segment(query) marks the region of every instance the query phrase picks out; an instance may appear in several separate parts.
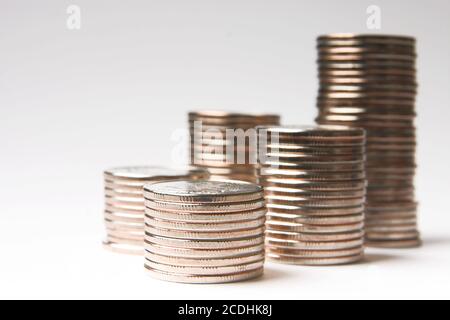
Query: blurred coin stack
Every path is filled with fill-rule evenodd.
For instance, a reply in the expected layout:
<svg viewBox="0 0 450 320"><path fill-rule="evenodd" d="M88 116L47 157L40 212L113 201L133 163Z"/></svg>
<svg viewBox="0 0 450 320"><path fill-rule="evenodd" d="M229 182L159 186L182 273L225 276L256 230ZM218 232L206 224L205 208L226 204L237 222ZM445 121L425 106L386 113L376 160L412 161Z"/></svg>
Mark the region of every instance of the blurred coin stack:
<svg viewBox="0 0 450 320"><path fill-rule="evenodd" d="M264 125L279 125L280 119L279 115L255 115L223 112L217 111L206 111L202 112L195 112L189 113L189 124L191 139L191 164L195 166L203 167L208 169L211 175L211 180L239 180L256 183L256 177L255 166L257 161L256 156L256 149L257 147L255 126Z"/></svg>
<svg viewBox="0 0 450 320"><path fill-rule="evenodd" d="M258 134L263 138L259 141L267 140L267 145L259 145L260 151L259 183L264 187L268 211L266 238L267 257L272 261L290 264L313 265L332 265L352 263L362 259L364 251L364 208L366 183L364 166L365 136L364 130L335 126L320 126L316 127L258 127Z"/></svg>
<svg viewBox="0 0 450 320"><path fill-rule="evenodd" d="M414 38L399 36L337 34L318 37L320 87L318 101L319 115L316 121L321 124L347 125L366 129L367 137L367 174L368 182L366 216L366 245L378 247L414 247L420 245L420 238L417 226L417 206L414 189L416 137L415 120L415 100L417 88L416 77L416 54Z"/></svg>
<svg viewBox="0 0 450 320"><path fill-rule="evenodd" d="M221 283L241 281L257 277L263 274L264 258L264 229L266 210L262 188L254 184L246 183L212 181L198 182L180 181L155 184L146 186L144 193L146 201L145 234L145 269L155 278L168 281L187 283Z"/></svg>
<svg viewBox="0 0 450 320"><path fill-rule="evenodd" d="M200 169L191 170L162 168L158 167L139 166L137 167L123 167L110 169L104 172L105 189L105 201L104 220L107 236L104 242L104 247L112 251L120 253L143 255L144 239L144 218L145 210L143 192L143 186L146 184L164 181L187 179L207 179L209 175L206 170Z"/></svg>

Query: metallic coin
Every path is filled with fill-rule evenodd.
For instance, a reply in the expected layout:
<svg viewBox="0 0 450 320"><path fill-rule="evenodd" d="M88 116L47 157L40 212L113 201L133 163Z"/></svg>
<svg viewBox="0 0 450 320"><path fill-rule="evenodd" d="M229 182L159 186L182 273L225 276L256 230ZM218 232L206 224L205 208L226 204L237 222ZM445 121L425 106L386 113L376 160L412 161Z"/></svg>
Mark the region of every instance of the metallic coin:
<svg viewBox="0 0 450 320"><path fill-rule="evenodd" d="M264 236L259 236L245 239L216 241L212 240L193 240L179 239L163 237L153 235L151 236L145 236L145 240L152 243L163 246L183 248L196 249L230 249L260 245L264 242Z"/></svg>
<svg viewBox="0 0 450 320"><path fill-rule="evenodd" d="M336 155L363 154L365 151L365 147L360 145L352 147L325 147L316 147L304 146L300 144L297 145L293 144L289 145L283 144L268 144L267 147L267 153L293 153L309 155L329 155L333 156Z"/></svg>
<svg viewBox="0 0 450 320"><path fill-rule="evenodd" d="M143 215L139 216L140 215L133 216L129 216L112 212L105 211L104 214L104 219L109 221L130 223L133 224L144 224L144 217Z"/></svg>
<svg viewBox="0 0 450 320"><path fill-rule="evenodd" d="M362 45L336 46L328 46L320 45L317 47L319 54L333 54L331 55L340 54L364 54L368 53L369 54L374 53L379 54L385 52L388 48L390 52L395 52L399 54L403 54L408 55L414 57L416 56L414 48L411 46L398 45L396 46L391 44L387 49L384 45L377 45L371 44L373 45L368 45L360 46Z"/></svg>
<svg viewBox="0 0 450 320"><path fill-rule="evenodd" d="M142 192L142 190L130 189L121 189L120 187L116 188L112 188L105 186L104 191L106 197L116 197L120 198L124 197L129 198L140 199L143 197Z"/></svg>
<svg viewBox="0 0 450 320"><path fill-rule="evenodd" d="M266 186L265 189L265 193L267 197L274 196L284 196L303 197L310 200L321 199L339 199L360 198L364 198L366 194L366 190L364 189L349 190L327 191L313 191L305 189L287 188L283 187L271 186Z"/></svg>
<svg viewBox="0 0 450 320"><path fill-rule="evenodd" d="M358 239L364 237L364 233L362 230L351 232L333 233L335 234L329 233L325 233L321 234L315 233L311 234L300 232L293 232L270 230L270 229L266 231L266 236L272 239L289 240L312 241L337 241Z"/></svg>
<svg viewBox="0 0 450 320"><path fill-rule="evenodd" d="M330 258L293 258L289 256L285 256L271 253L268 253L267 256L268 260L279 263L299 265L311 265L309 266L318 265L340 265L354 263L362 260L364 256L362 253L356 255L344 257Z"/></svg>
<svg viewBox="0 0 450 320"><path fill-rule="evenodd" d="M260 251L260 252L249 255L243 255L235 257L225 258L209 258L205 259L201 258L184 258L157 254L146 251L145 256L146 259L160 264L167 265L174 265L186 267L224 267L248 264L256 263L265 259L265 255L264 251Z"/></svg>
<svg viewBox="0 0 450 320"><path fill-rule="evenodd" d="M176 222L191 222L206 223L217 222L215 223L224 222L232 222L255 219L256 220L262 218L266 215L267 209L265 208L249 211L245 211L233 213L219 213L214 211L201 213L197 214L193 213L181 212L168 211L160 210L153 210L147 207L146 212L146 216L153 218L168 220Z"/></svg>
<svg viewBox="0 0 450 320"><path fill-rule="evenodd" d="M364 130L347 127L337 126L285 126L281 127L273 126L261 126L257 128L259 135L264 134L270 136L275 134L281 137L294 137L301 138L306 140L307 138L315 140L318 139L346 139L350 140L354 139L357 140L364 139L365 135Z"/></svg>
<svg viewBox="0 0 450 320"><path fill-rule="evenodd" d="M190 203L186 204L182 203L167 202L148 200L147 198L146 203L146 207L155 210L161 210L174 212L195 213L209 212L224 213L229 213L254 210L261 209L265 207L265 201L263 200L250 201L246 202L226 203L209 204L201 203L196 204Z"/></svg>
<svg viewBox="0 0 450 320"><path fill-rule="evenodd" d="M223 118L230 119L248 119L251 121L257 120L268 121L279 121L281 116L274 114L253 114L235 113L222 111L210 110L201 110L203 111L188 112L189 119L197 119L198 117L211 118L216 119L214 118L225 119Z"/></svg>
<svg viewBox="0 0 450 320"><path fill-rule="evenodd" d="M203 177L207 177L207 172L203 170L195 169L196 170L188 169L173 169L161 167L139 166L133 167L122 167L110 169L104 172L106 178L117 180L150 180L157 181L170 180L175 178L180 179L184 177L187 178L197 175Z"/></svg>
<svg viewBox="0 0 450 320"><path fill-rule="evenodd" d="M264 259L256 262L245 264L233 266L221 266L217 267L209 266L197 266L199 267L191 266L171 265L167 264L157 263L148 259L145 259L145 266L155 270L170 273L190 275L194 274L197 275L203 275L216 276L229 274L241 272L247 272L263 268L264 264Z"/></svg>
<svg viewBox="0 0 450 320"><path fill-rule="evenodd" d="M312 250L336 250L347 249L357 247L363 245L364 241L363 239L348 240L342 241L318 242L320 241L310 242L303 241L297 240L284 240L266 237L266 246L269 248L289 249Z"/></svg>
<svg viewBox="0 0 450 320"><path fill-rule="evenodd" d="M270 222L272 221L287 222L303 224L320 225L340 225L347 224L360 223L364 221L364 217L363 213L353 215L339 216L321 216L305 215L301 215L278 213L269 211L267 218Z"/></svg>
<svg viewBox="0 0 450 320"><path fill-rule="evenodd" d="M350 256L361 254L365 251L363 246L359 246L357 247L348 249L336 250L320 250L316 251L312 250L302 250L288 249L268 248L268 254L280 255L285 257L298 258L302 259L303 258L317 259L324 258L334 258Z"/></svg>
<svg viewBox="0 0 450 320"><path fill-rule="evenodd" d="M358 190L362 189L366 187L366 180L349 181L331 182L310 182L302 180L294 179L280 178L260 177L260 183L265 187L273 186L278 187L291 188L295 188L303 190L320 191L329 191L352 190Z"/></svg>
<svg viewBox="0 0 450 320"><path fill-rule="evenodd" d="M417 224L415 223L404 224L392 225L388 224L384 224L381 222L377 223L371 223L366 225L366 230L369 232L379 233L383 233L412 232L417 231Z"/></svg>
<svg viewBox="0 0 450 320"><path fill-rule="evenodd" d="M358 171L336 172L311 172L307 170L291 169L283 169L263 168L259 168L257 171L260 176L268 176L277 178L281 178L302 179L309 181L341 181L352 180L350 181L365 179L366 176L364 171Z"/></svg>
<svg viewBox="0 0 450 320"><path fill-rule="evenodd" d="M135 206L119 206L115 205L115 206L107 204L105 204L105 211L112 212L126 213L136 215L143 214L145 207L143 208Z"/></svg>
<svg viewBox="0 0 450 320"><path fill-rule="evenodd" d="M120 231L109 229L106 230L108 236L111 237L121 238L129 240L138 241L142 241L142 245L144 237L143 232Z"/></svg>
<svg viewBox="0 0 450 320"><path fill-rule="evenodd" d="M365 244L367 247L380 248L391 248L395 249L396 248L400 249L405 248L415 248L419 247L423 244L422 243L420 239L414 239L410 240L396 240L392 241L388 240L366 240Z"/></svg>
<svg viewBox="0 0 450 320"><path fill-rule="evenodd" d="M159 255L183 258L196 259L200 259L204 260L209 259L225 259L238 258L242 256L252 255L256 255L264 251L264 243L260 243L259 245L239 247L235 248L227 249L199 249L181 248L164 246L156 244L146 240L145 243L145 250L150 253Z"/></svg>
<svg viewBox="0 0 450 320"><path fill-rule="evenodd" d="M142 239L131 239L124 237L119 237L108 234L107 233L105 242L108 243L115 243L125 245L138 246L141 248L142 248L144 244L144 240Z"/></svg>
<svg viewBox="0 0 450 320"><path fill-rule="evenodd" d="M332 233L349 232L363 230L364 226L364 222L359 222L350 224L332 225L317 225L297 223L290 222L286 219L288 221L270 220L266 222L267 230L282 231L298 232L309 233L319 233L323 234L328 233Z"/></svg>
<svg viewBox="0 0 450 320"><path fill-rule="evenodd" d="M259 195L262 193L262 187L253 184L230 182L194 181L181 181L177 182L170 182L155 184L145 188L148 198L152 200L183 202L209 203L213 202L236 202L256 199L254 194Z"/></svg>
<svg viewBox="0 0 450 320"><path fill-rule="evenodd" d="M268 204L274 204L294 206L300 206L308 208L333 208L346 207L344 208L355 206L364 205L365 201L364 197L343 199L310 199L306 197L285 196L267 195L266 200Z"/></svg>
<svg viewBox="0 0 450 320"><path fill-rule="evenodd" d="M115 253L125 254L132 255L137 255L141 256L144 254L144 250L139 246L132 246L124 244L107 241L103 242L103 247L108 250Z"/></svg>
<svg viewBox="0 0 450 320"><path fill-rule="evenodd" d="M373 231L369 229L366 233L366 238L370 240L403 240L416 239L420 236L418 232L419 231L392 232L373 232Z"/></svg>
<svg viewBox="0 0 450 320"><path fill-rule="evenodd" d="M282 204L276 204L268 203L267 206L269 214L285 215L302 216L326 216L345 216L358 214L364 211L365 207L363 204L355 206L345 207L316 207L298 206Z"/></svg>
<svg viewBox="0 0 450 320"><path fill-rule="evenodd" d="M113 221L105 219L104 222L107 229L112 230L119 230L131 232L139 232L143 233L144 223L133 223L117 221Z"/></svg>
<svg viewBox="0 0 450 320"><path fill-rule="evenodd" d="M246 272L242 272L233 274L223 275L218 276L212 275L208 276L188 275L176 274L164 272L150 268L149 266L145 266L147 271L150 276L156 279L173 282L183 283L198 284L230 283L235 282L244 281L260 277L264 274L264 268L259 269Z"/></svg>
<svg viewBox="0 0 450 320"><path fill-rule="evenodd" d="M144 199L142 195L141 198L125 197L121 197L117 196L113 197L106 195L105 198L105 203L114 206L122 207L123 206L128 207L130 206L144 208Z"/></svg>
<svg viewBox="0 0 450 320"><path fill-rule="evenodd" d="M159 219L155 219L147 216L145 219L145 223L150 226L154 228L158 228L167 229L178 231L191 231L198 232L203 231L207 232L214 231L218 232L221 231L231 231L251 229L260 227L265 224L265 217L254 220L246 220L233 222L223 223L209 222L211 223L185 222L176 222L169 220Z"/></svg>
<svg viewBox="0 0 450 320"><path fill-rule="evenodd" d="M171 238L193 240L206 240L210 241L217 240L224 240L233 239L231 240L243 239L251 237L262 236L266 228L263 226L257 228L242 230L234 231L212 232L214 231L206 232L182 231L169 229L155 228L146 224L145 229L146 234L150 237L153 236L167 237Z"/></svg>
<svg viewBox="0 0 450 320"><path fill-rule="evenodd" d="M298 163L281 162L273 161L264 161L264 164L261 164L257 167L262 168L259 170L254 172L264 172L262 169L274 169L287 170L285 169L302 170L307 171L312 173L321 172L342 172L365 171L365 163L364 161L345 163L346 162L328 163L308 163L310 164Z"/></svg>

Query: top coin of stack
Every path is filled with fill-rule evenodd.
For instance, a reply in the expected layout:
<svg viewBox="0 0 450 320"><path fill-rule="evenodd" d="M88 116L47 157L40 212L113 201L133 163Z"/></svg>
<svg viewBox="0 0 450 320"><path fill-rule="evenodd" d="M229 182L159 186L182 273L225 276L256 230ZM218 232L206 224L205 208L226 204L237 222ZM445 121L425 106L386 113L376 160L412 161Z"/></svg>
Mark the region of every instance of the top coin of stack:
<svg viewBox="0 0 450 320"><path fill-rule="evenodd" d="M364 130L335 126L319 126L317 127L258 127L258 134L267 138L267 145L259 145L260 165L259 172L259 183L264 187L268 210L266 241L266 247L268 258L276 262L307 265L335 265L355 262L363 258L364 226L365 179L364 160L365 135Z"/></svg>
<svg viewBox="0 0 450 320"><path fill-rule="evenodd" d="M211 179L222 180L240 180L250 182L256 182L255 167L257 163L256 154L256 141L257 137L255 127L262 125L278 125L281 118L277 115L256 115L235 113L231 113L216 111L189 112L189 125L191 137L191 161L192 165L203 167L207 168L211 174Z"/></svg>
<svg viewBox="0 0 450 320"><path fill-rule="evenodd" d="M173 169L157 167L141 166L135 167L122 167L110 169L104 172L105 188L105 203L104 220L106 229L107 237L104 243L104 247L115 252L143 255L144 225L144 216L145 210L143 192L143 186L146 184L164 181L180 180L185 179L207 179L209 175L206 170L200 169Z"/></svg>
<svg viewBox="0 0 450 320"><path fill-rule="evenodd" d="M337 34L318 37L320 91L318 99L319 116L316 121L321 124L336 124L365 128L367 135L367 176L368 180L366 230L367 245L382 247L412 247L420 244L420 238L417 229L417 205L414 192L416 133L414 122L415 118L415 100L417 89L415 64L416 60L415 38L399 36Z"/></svg>
<svg viewBox="0 0 450 320"><path fill-rule="evenodd" d="M145 267L152 277L167 281L191 283L219 283L241 281L262 275L264 262L264 229L266 210L262 188L256 185L247 183L208 181L182 181L155 184L144 186L146 203L145 232L145 244L146 254Z"/></svg>

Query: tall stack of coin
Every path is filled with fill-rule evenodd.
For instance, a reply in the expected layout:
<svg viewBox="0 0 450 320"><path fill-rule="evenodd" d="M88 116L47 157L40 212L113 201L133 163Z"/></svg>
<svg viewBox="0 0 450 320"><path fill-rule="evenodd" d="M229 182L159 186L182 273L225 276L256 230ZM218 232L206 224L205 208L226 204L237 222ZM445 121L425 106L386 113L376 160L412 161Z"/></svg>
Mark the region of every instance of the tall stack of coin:
<svg viewBox="0 0 450 320"><path fill-rule="evenodd" d="M364 209L366 180L364 167L365 135L364 130L337 126L320 126L316 127L258 127L258 134L263 138L259 141L267 140L267 145L259 145L260 153L259 183L264 187L268 211L266 238L266 249L268 258L276 262L291 264L312 265L332 265L352 263L362 259L364 251Z"/></svg>
<svg viewBox="0 0 450 320"><path fill-rule="evenodd" d="M144 184L166 181L186 179L207 179L209 175L204 169L173 169L157 167L141 166L137 167L123 167L110 169L104 172L105 186L105 204L104 219L107 236L104 242L104 247L112 251L121 253L143 255L144 239L144 217L145 211L143 191Z"/></svg>
<svg viewBox="0 0 450 320"><path fill-rule="evenodd" d="M277 115L255 115L215 111L189 112L189 123L191 138L191 165L207 168L211 174L211 179L222 180L240 180L250 182L256 182L255 166L257 162L256 155L257 144L255 127L261 125L278 125L281 118Z"/></svg>
<svg viewBox="0 0 450 320"><path fill-rule="evenodd" d="M414 247L420 245L420 238L417 226L417 206L414 189L416 136L414 123L415 117L415 100L417 88L415 67L416 61L415 38L400 36L337 34L318 37L320 91L318 99L319 116L316 121L321 124L337 124L365 128L367 135L367 172L368 180L366 236L368 246L385 247Z"/></svg>
<svg viewBox="0 0 450 320"><path fill-rule="evenodd" d="M264 262L264 229L266 210L262 188L256 185L248 183L209 181L182 181L161 183L145 186L144 191L146 202L145 234L146 254L145 267L151 276L163 280L187 283L220 283L242 281L262 275Z"/></svg>

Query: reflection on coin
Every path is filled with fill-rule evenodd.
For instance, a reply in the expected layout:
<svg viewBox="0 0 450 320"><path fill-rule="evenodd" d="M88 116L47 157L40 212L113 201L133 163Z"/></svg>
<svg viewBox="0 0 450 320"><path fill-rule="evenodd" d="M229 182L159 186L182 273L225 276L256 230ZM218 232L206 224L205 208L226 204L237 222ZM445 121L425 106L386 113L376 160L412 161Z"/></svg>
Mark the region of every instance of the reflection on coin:
<svg viewBox="0 0 450 320"><path fill-rule="evenodd" d="M267 255L268 260L280 263L290 264L313 265L322 265L320 266L329 265L337 265L354 263L362 260L364 256L363 253L351 256L344 257L330 258L302 258L286 256L275 254L269 252Z"/></svg>

